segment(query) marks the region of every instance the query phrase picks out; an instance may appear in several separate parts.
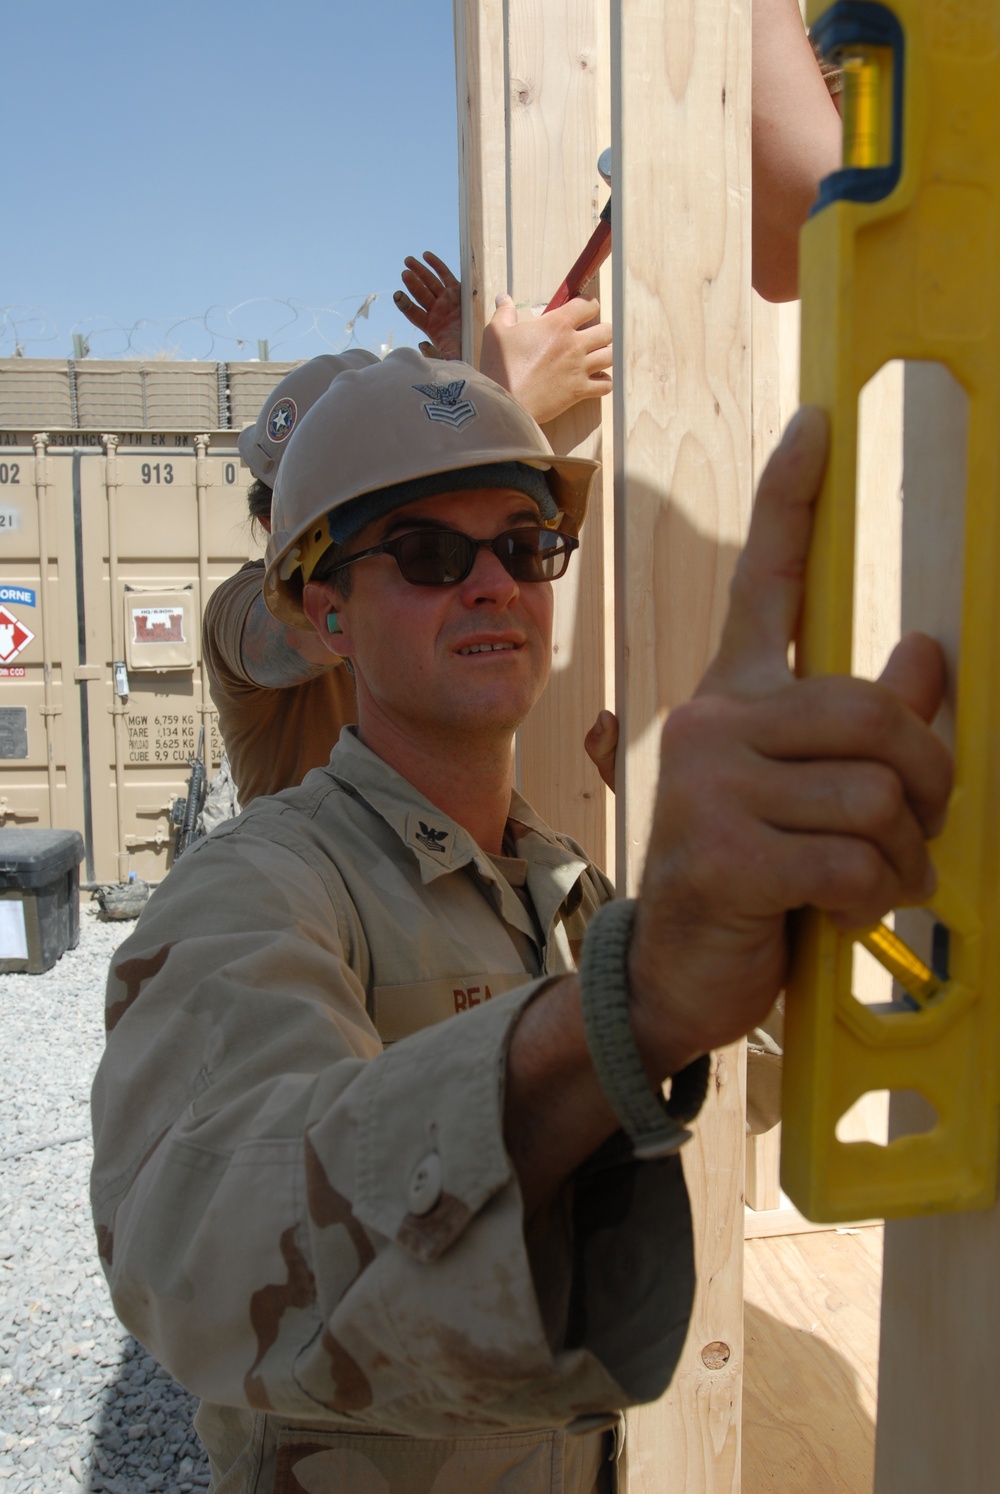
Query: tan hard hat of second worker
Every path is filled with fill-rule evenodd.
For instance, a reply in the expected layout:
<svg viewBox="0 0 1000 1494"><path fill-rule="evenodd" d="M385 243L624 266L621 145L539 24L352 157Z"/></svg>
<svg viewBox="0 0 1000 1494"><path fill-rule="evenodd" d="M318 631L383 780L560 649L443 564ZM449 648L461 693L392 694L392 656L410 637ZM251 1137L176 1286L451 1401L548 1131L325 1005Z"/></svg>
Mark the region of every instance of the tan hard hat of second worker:
<svg viewBox="0 0 1000 1494"><path fill-rule="evenodd" d="M325 762L342 726L356 718L354 685L347 670L329 668L330 655L318 646L312 628L293 629L277 623L261 598L262 561L250 561L215 589L206 607L202 636L210 687L239 800L244 806L257 797L298 783L311 768ZM359 348L341 354L319 356L293 369L272 390L253 425L241 431L238 441L240 453L255 479L248 492L249 515L269 532L273 483L290 440L302 418L338 374L378 362L375 355Z"/></svg>
<svg viewBox="0 0 1000 1494"><path fill-rule="evenodd" d="M255 479L268 487L267 518L269 527L270 499L280 464L290 439L298 423L341 373L375 364L379 361L375 353L357 347L338 354L320 355L292 369L273 389L261 409L255 422L241 431L237 443L241 457Z"/></svg>
<svg viewBox="0 0 1000 1494"><path fill-rule="evenodd" d="M827 440L821 415L802 412L763 477L719 652L694 700L670 710L640 897L619 901L580 847L547 826L512 787L512 735L543 688L550 664L553 589L571 559L593 469L556 458L489 380L403 352L337 380L302 421L279 471L266 585L276 605L303 611L330 652L350 659L358 685L358 721L300 786L261 800L184 855L115 956L108 991L108 1046L94 1087L94 1212L102 1258L121 1320L202 1403L197 1425L226 1494L447 1487L469 1494L607 1494L615 1488L620 1409L661 1394L683 1345L693 1295L691 1225L678 1152L705 1088L708 1051L745 1033L770 1008L786 974L786 912L809 901L851 928L928 894L934 876L924 840L940 831L951 781L949 753L928 726L944 694L941 652L926 638L903 640L881 684L844 678L795 680L788 663Z"/></svg>

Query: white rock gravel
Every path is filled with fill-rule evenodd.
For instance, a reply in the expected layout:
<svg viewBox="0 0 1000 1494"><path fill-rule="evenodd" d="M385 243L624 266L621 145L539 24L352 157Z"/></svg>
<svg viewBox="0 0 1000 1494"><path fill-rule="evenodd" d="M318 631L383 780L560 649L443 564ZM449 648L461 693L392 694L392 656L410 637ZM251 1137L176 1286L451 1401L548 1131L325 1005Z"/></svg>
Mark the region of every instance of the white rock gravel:
<svg viewBox="0 0 1000 1494"><path fill-rule="evenodd" d="M80 943L43 975L0 975L0 1024L5 1062L0 1087L0 1494L78 1494L81 1490L119 1494L163 1494L208 1488L208 1464L191 1424L196 1403L120 1326L114 1316L96 1251L88 1198L90 1160L89 1090L103 1047L103 1004L107 968L113 950L134 929L134 922L100 922L95 905L83 906Z"/></svg>

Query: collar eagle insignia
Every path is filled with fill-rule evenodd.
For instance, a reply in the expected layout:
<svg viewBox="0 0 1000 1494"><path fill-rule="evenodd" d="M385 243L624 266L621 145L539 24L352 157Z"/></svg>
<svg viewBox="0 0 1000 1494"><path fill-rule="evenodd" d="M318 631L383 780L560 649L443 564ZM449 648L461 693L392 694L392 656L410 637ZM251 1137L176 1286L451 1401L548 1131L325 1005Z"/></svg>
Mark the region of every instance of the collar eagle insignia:
<svg viewBox="0 0 1000 1494"><path fill-rule="evenodd" d="M421 385L411 386L416 391L428 397L430 402L423 407L429 419L447 424L456 429L477 415L477 411L471 400L461 398L466 380L455 380L443 385Z"/></svg>
<svg viewBox="0 0 1000 1494"><path fill-rule="evenodd" d="M419 821L420 829L414 838L426 848L438 854L444 854L444 847L443 843L447 838L448 832L429 827L423 820Z"/></svg>

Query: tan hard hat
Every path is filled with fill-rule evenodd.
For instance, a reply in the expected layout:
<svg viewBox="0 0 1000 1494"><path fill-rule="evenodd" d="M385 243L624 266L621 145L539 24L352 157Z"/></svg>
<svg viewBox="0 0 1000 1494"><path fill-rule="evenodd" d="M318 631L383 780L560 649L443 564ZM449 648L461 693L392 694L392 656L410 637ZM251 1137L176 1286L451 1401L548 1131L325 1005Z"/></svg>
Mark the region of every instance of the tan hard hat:
<svg viewBox="0 0 1000 1494"><path fill-rule="evenodd" d="M508 392L467 364L426 359L414 349L400 348L379 364L341 374L302 420L282 462L274 490L271 537L267 548L264 596L268 608L281 619L297 626L309 626L301 605L303 585L332 541L340 543L376 518L420 496L449 489L447 480L439 486L426 480L475 468L492 468L487 486L521 487L535 496L536 483L544 518L576 536L581 528L598 463L587 459L555 456L538 425ZM523 475L510 483L496 479L505 469Z"/></svg>
<svg viewBox="0 0 1000 1494"><path fill-rule="evenodd" d="M309 409L327 390L334 379L343 372L379 362L375 354L363 349L351 349L338 355L321 355L301 364L286 375L273 389L264 404L255 423L241 431L237 443L242 459L256 478L273 488L278 468L293 430Z"/></svg>

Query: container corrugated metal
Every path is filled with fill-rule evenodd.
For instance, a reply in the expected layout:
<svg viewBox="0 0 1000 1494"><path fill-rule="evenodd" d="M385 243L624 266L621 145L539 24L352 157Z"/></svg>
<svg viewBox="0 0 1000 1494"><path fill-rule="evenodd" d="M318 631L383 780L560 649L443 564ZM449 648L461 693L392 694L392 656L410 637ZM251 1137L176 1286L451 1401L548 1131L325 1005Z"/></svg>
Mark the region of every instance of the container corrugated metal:
<svg viewBox="0 0 1000 1494"><path fill-rule="evenodd" d="M210 769L220 761L221 743L202 658L201 622L211 590L260 549L247 519L246 496L249 474L239 461L234 430L218 430L220 365L158 364L145 382L145 419L173 420L168 430L139 425L143 365L77 362L74 367L78 405L91 412L92 428L57 426L46 391L65 387L68 364L41 366L17 359L0 364L0 389L18 422L0 426L0 825L79 830L85 844L85 881L125 881L132 870L151 883L162 879L172 860L171 804L185 794L189 760L204 724ZM253 365L262 371L259 405L285 371L285 365ZM24 390L8 371L12 363L31 374Z"/></svg>

